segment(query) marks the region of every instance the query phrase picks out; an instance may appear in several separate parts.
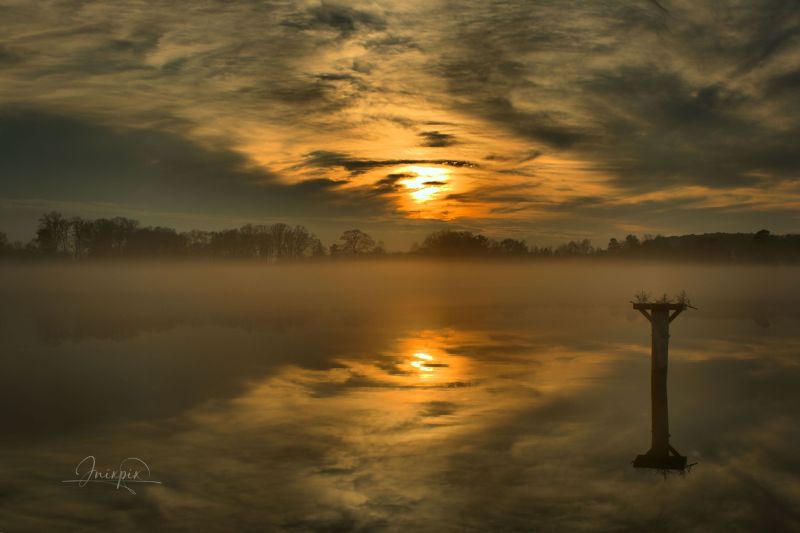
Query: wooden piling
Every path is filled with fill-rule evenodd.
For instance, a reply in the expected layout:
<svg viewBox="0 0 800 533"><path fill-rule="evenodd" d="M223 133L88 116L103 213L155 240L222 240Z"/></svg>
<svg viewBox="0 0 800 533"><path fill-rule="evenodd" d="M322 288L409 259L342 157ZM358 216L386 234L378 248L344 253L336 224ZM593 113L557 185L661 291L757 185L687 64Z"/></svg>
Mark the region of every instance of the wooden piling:
<svg viewBox="0 0 800 533"><path fill-rule="evenodd" d="M669 335L669 325L681 312L687 308L687 304L657 303L634 303L633 307L641 312L651 324L651 448L647 453L637 456L633 463L636 468L674 469L681 470L686 468L687 458L679 454L670 444L667 387Z"/></svg>

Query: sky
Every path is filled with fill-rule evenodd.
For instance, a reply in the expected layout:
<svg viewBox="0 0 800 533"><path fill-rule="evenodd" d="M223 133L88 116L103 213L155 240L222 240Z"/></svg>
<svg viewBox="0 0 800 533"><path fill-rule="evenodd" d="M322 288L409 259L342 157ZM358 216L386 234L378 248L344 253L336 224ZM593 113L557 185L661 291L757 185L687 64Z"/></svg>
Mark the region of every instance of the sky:
<svg viewBox="0 0 800 533"><path fill-rule="evenodd" d="M328 2L0 0L0 229L16 240L32 238L38 216L49 210L92 218L122 215L179 229L221 229L248 223L303 223L329 245L346 229L361 228L399 251L429 233L447 227L548 245L586 236L603 247L610 236L751 231L767 228L775 233L800 232L800 1L538 1L509 0Z"/></svg>

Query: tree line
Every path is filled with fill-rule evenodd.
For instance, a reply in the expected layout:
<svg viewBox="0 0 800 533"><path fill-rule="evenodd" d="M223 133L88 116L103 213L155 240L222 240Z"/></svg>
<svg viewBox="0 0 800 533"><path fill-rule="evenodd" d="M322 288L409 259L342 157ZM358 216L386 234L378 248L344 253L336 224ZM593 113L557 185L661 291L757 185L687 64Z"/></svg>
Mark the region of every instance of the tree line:
<svg viewBox="0 0 800 533"><path fill-rule="evenodd" d="M325 256L378 255L383 253L383 246L358 229L343 232L339 242L326 249L318 238L302 225L291 226L283 223L268 225L247 224L238 228L215 231L192 230L185 232L162 226L141 226L138 221L124 217L102 218L91 220L78 217L68 218L55 211L40 216L35 238L29 244L9 243L6 235L0 232L0 253L7 256L65 258L78 260L90 258L171 258L182 257L207 258L255 259L267 262L278 262Z"/></svg>
<svg viewBox="0 0 800 533"><path fill-rule="evenodd" d="M563 257L593 257L643 259L667 259L741 261L800 261L800 234L773 235L767 230L761 230L755 233L711 233L699 235L665 236L645 234L642 238L629 233L624 239L611 238L606 247L595 247L589 239L575 240L556 246L528 246L524 240L509 239L495 240L482 235L466 231L442 230L431 234L419 245L412 247L412 254L440 256Z"/></svg>
<svg viewBox="0 0 800 533"><path fill-rule="evenodd" d="M773 235L767 230L750 233L720 233L675 236L645 235L642 239L630 233L623 239L611 238L606 247L595 247L589 239L575 240L556 246L529 246L526 241L512 238L494 239L479 233L446 229L432 232L419 244L415 243L408 252L388 254L382 243L358 228L344 231L336 242L326 246L304 226L279 223L268 225L247 224L237 228L214 231L193 230L184 232L161 226L141 226L138 221L123 217L88 219L64 216L54 210L39 217L35 239L26 244L9 242L6 234L0 232L0 256L26 258L60 258L76 260L96 258L206 258L252 259L270 263L325 258L360 258L394 256L501 258L597 257L676 259L702 259L736 261L800 261L800 235Z"/></svg>

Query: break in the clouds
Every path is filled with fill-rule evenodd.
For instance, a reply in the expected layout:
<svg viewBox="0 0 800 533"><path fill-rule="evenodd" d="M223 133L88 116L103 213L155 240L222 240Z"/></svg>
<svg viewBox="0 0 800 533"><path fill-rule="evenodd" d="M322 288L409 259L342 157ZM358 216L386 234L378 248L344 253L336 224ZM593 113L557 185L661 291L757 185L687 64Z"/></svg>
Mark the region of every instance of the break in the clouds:
<svg viewBox="0 0 800 533"><path fill-rule="evenodd" d="M71 205L75 212L103 208L139 213L144 221L158 222L177 212L197 221L298 219L331 227L363 226L400 247L442 221L469 229L511 233L537 242L582 235L601 239L633 229L655 233L752 230L797 231L800 202L800 98L800 4L794 1L477 2L208 2L204 3L25 1L0 1L0 101L4 107L0 129L8 155L2 163L3 224L22 218L20 205Z"/></svg>

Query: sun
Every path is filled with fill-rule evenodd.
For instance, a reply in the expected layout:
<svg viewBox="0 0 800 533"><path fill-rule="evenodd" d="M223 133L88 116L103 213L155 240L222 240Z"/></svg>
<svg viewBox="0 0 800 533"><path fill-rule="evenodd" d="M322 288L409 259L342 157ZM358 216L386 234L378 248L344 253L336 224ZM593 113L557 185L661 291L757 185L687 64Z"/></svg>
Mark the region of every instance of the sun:
<svg viewBox="0 0 800 533"><path fill-rule="evenodd" d="M450 188L448 182L450 175L449 169L437 167L410 166L402 168L402 171L414 176L405 179L400 182L408 191L410 197L417 203L424 203L436 199L440 193Z"/></svg>

